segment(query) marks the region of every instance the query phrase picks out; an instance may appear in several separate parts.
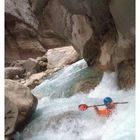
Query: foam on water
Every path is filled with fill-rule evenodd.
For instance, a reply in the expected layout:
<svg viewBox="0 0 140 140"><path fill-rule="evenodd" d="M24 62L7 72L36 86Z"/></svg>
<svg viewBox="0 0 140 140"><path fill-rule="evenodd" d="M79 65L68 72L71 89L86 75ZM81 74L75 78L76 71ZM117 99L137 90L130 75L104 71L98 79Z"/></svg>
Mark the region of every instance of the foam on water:
<svg viewBox="0 0 140 140"><path fill-rule="evenodd" d="M52 99L51 97L47 96L40 99L38 105L37 110L31 122L25 129L20 139L27 140L134 140L135 138L135 89L133 89L126 91L118 89L116 82L116 77L115 73L104 73L102 80L98 86L93 90L86 94L80 93L72 96L68 98L63 97L57 98ZM92 108L90 108L85 111L81 111L78 109L78 105L83 103L89 105L98 104L102 104L102 99L107 96L111 96L114 101L128 101L128 104L118 105L116 110L112 116L108 118L101 118L97 116Z"/></svg>
<svg viewBox="0 0 140 140"><path fill-rule="evenodd" d="M87 67L85 60L81 60L68 67L66 67L62 70L59 71L53 75L48 78L41 84L34 89L32 91L33 94L39 98L45 97L48 96L53 99L56 98L70 97L71 96L76 93L75 88L76 84L82 81L83 81L88 78L93 79L91 78L96 77L99 75L95 72L93 72L93 69L89 67Z"/></svg>
<svg viewBox="0 0 140 140"><path fill-rule="evenodd" d="M72 89L71 88L74 81L79 80L77 79L83 76L79 76L79 72L87 68L87 64L86 64L85 60L82 59L76 63L59 71L53 75L47 78L47 80L46 80L34 89L33 88L32 93L36 96L40 98L47 96L54 98L65 97L70 95L72 91L71 91Z"/></svg>

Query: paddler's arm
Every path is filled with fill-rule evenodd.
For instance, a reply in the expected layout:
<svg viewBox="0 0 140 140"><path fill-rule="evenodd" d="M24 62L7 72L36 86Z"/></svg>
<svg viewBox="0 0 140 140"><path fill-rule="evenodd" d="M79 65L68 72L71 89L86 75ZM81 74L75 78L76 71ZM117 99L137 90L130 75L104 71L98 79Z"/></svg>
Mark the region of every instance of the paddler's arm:
<svg viewBox="0 0 140 140"><path fill-rule="evenodd" d="M96 112L96 114L102 117L108 117L110 113L107 109L105 109L99 110L97 106L95 105L93 105L94 108Z"/></svg>
<svg viewBox="0 0 140 140"><path fill-rule="evenodd" d="M100 112L97 106L95 105L93 105L93 107L98 115L101 114L98 112Z"/></svg>

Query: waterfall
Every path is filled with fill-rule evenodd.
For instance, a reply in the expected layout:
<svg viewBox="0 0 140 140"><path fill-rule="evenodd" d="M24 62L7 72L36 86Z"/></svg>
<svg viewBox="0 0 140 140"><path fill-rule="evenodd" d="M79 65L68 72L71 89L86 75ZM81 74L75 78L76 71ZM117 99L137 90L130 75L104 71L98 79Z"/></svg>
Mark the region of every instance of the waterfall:
<svg viewBox="0 0 140 140"><path fill-rule="evenodd" d="M82 79L88 77L91 70L87 66L85 60L80 60L72 65L67 67L51 76L46 79L43 83L38 86L33 90L33 94L39 98L38 106L36 112L33 117L32 120L20 135L17 132L16 138L26 140L134 140L135 138L135 90L134 88L127 91L121 90L117 87L116 81L116 77L115 73L104 73L101 82L96 87L96 88L91 90L87 93L80 93L72 94L73 90L74 83L78 82ZM78 105L83 103L89 105L98 104L102 104L103 97L109 96L115 101L127 101L129 104L117 105L116 111L108 118L102 118L97 116L93 108L89 108L85 111L81 111L78 109Z"/></svg>

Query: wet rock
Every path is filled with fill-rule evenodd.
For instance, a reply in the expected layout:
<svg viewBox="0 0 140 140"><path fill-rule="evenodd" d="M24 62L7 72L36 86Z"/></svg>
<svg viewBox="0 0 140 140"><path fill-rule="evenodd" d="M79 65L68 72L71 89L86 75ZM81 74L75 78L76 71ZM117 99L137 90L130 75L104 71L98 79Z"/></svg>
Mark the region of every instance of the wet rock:
<svg viewBox="0 0 140 140"><path fill-rule="evenodd" d="M79 117L80 113L77 111L66 111L68 112L63 112L59 114L52 116L51 116L48 118L47 118L45 122L41 122L45 120L40 120L40 124L44 123L43 124L41 128L43 130L45 130L49 128L49 129L53 129L53 131L57 130L59 126L60 125L64 122L62 121L68 121L69 123L73 121L74 118L75 120ZM32 136L32 129L30 128L30 124L29 126L25 128L23 132L24 136L24 138L31 138ZM38 127L36 127L36 131L38 131L41 129Z"/></svg>
<svg viewBox="0 0 140 140"><path fill-rule="evenodd" d="M111 0L110 6L110 10L113 16L116 27L119 34L119 38L117 43L113 51L112 58L112 64L114 65L115 69L117 72L118 80L118 84L120 88L124 88L126 89L131 88L135 86L135 1L131 0Z"/></svg>
<svg viewBox="0 0 140 140"><path fill-rule="evenodd" d="M122 62L118 64L117 71L118 85L121 89L126 89L126 90L134 87L135 85L135 64L133 60L129 60L127 61L122 61Z"/></svg>
<svg viewBox="0 0 140 140"><path fill-rule="evenodd" d="M6 81L5 79L5 94L6 98L8 98L12 103L14 107L18 109L18 114L15 124L13 124L15 127L16 132L18 130L19 130L23 129L31 117L35 110L37 105L37 98L31 94L31 93L30 89L15 81L7 79ZM7 107L8 102L5 102L5 103ZM15 119L15 115L16 115L15 113L14 117ZM14 123L13 121L12 123Z"/></svg>
<svg viewBox="0 0 140 140"><path fill-rule="evenodd" d="M62 113L49 118L47 122L46 127L54 129L57 129L57 126L61 124L63 121L67 120L72 121L72 120L77 118L80 114L79 112L75 111L67 111L69 112L64 112Z"/></svg>
<svg viewBox="0 0 140 140"><path fill-rule="evenodd" d="M117 44L116 45L113 53L112 62L114 66L117 66L117 64L122 63L120 62L127 60L125 61L130 60L134 59L132 60L135 61L135 44L134 40L124 39L120 37L120 38Z"/></svg>
<svg viewBox="0 0 140 140"><path fill-rule="evenodd" d="M121 89L123 88L126 89L134 87L135 83L135 44L133 40L124 39L120 39L120 40L116 46L113 53L112 62L113 66L114 66L117 73L118 80L118 84Z"/></svg>
<svg viewBox="0 0 140 140"><path fill-rule="evenodd" d="M87 79L79 82L78 84L77 82L75 89L75 93L79 93L80 92L84 93L88 93L90 90L95 88L99 83L101 79L101 78L98 77L96 80L92 78Z"/></svg>

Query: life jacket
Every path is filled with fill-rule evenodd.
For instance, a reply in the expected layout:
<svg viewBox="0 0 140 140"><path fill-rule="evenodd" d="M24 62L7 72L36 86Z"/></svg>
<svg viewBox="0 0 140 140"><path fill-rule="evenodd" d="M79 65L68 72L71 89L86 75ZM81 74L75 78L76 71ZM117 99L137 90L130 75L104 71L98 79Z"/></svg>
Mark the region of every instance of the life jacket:
<svg viewBox="0 0 140 140"><path fill-rule="evenodd" d="M97 115L101 117L109 117L115 109L116 108L115 104L111 109L107 108L107 107L103 109L95 109Z"/></svg>

